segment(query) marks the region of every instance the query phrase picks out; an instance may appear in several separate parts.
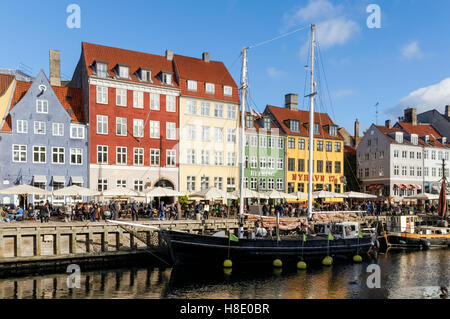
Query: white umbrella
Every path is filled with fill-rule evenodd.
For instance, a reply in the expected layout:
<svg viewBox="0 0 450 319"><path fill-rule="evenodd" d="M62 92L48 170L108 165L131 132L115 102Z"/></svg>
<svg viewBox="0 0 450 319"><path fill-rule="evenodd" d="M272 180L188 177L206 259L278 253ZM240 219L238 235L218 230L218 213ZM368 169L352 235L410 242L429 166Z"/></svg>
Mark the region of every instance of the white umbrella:
<svg viewBox="0 0 450 319"><path fill-rule="evenodd" d="M144 191L144 194L148 197L175 197L184 196L185 194L181 192L179 192L169 188L157 187L155 187L148 190L149 191Z"/></svg>
<svg viewBox="0 0 450 319"><path fill-rule="evenodd" d="M321 198L347 198L347 195L340 193L336 193L322 190L320 191L313 192L313 197L314 199Z"/></svg>
<svg viewBox="0 0 450 319"><path fill-rule="evenodd" d="M53 192L53 195L58 196L98 196L100 193L98 191L94 191L88 188L80 187L76 185L73 185L68 187L57 190Z"/></svg>
<svg viewBox="0 0 450 319"><path fill-rule="evenodd" d="M137 191L130 189L122 187L118 187L116 188L104 191L100 194L101 196L110 197L145 197L145 195Z"/></svg>
<svg viewBox="0 0 450 319"><path fill-rule="evenodd" d="M352 192L347 192L343 194L347 196L347 198L356 199L375 199L379 198L375 195L350 191Z"/></svg>
<svg viewBox="0 0 450 319"><path fill-rule="evenodd" d="M423 194L419 194L411 196L406 197L403 199L410 199L427 200L437 200L439 199L439 195L437 194L421 193Z"/></svg>
<svg viewBox="0 0 450 319"><path fill-rule="evenodd" d="M1 190L0 189L0 194L17 195L45 195L49 194L49 192L43 189L29 185L28 185L22 184L24 185L18 185Z"/></svg>
<svg viewBox="0 0 450 319"><path fill-rule="evenodd" d="M246 188L243 191L243 197L246 198L253 198L268 199L268 196L262 193L257 192ZM239 192L238 190L232 193L238 198L240 197L240 191Z"/></svg>
<svg viewBox="0 0 450 319"><path fill-rule="evenodd" d="M285 192L280 192L276 190L271 190L271 191L264 193L270 199L297 199L297 197L291 194L283 193Z"/></svg>
<svg viewBox="0 0 450 319"><path fill-rule="evenodd" d="M200 191L189 195L191 197L198 197L203 198L208 200L221 199L235 199L237 198L234 194L223 191L215 187L210 187L210 188L203 190Z"/></svg>
<svg viewBox="0 0 450 319"><path fill-rule="evenodd" d="M299 192L294 192L296 193L291 193L289 194L295 196L296 199L306 199L308 198L308 194L307 193Z"/></svg>

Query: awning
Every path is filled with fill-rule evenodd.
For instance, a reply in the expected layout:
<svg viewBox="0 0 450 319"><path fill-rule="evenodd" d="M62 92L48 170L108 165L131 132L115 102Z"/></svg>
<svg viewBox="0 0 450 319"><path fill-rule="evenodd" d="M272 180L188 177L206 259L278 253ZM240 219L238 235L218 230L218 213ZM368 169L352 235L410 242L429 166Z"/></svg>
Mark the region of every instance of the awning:
<svg viewBox="0 0 450 319"><path fill-rule="evenodd" d="M377 184L376 186L376 190L379 190L384 187L384 184Z"/></svg>
<svg viewBox="0 0 450 319"><path fill-rule="evenodd" d="M413 189L414 187L411 185L405 185L404 184L405 188L409 189Z"/></svg>
<svg viewBox="0 0 450 319"><path fill-rule="evenodd" d="M53 176L53 182L56 183L54 182L59 183L64 183L64 185L66 181L64 176Z"/></svg>
<svg viewBox="0 0 450 319"><path fill-rule="evenodd" d="M46 185L47 181L46 176L40 175L34 175L33 178L33 182L36 183L45 183Z"/></svg>
<svg viewBox="0 0 450 319"><path fill-rule="evenodd" d="M71 183L74 184L83 184L84 182L84 180L82 176L72 176L71 179Z"/></svg>
<svg viewBox="0 0 450 319"><path fill-rule="evenodd" d="M377 184L372 184L368 186L367 189L369 191L373 190L374 187L375 189L376 185Z"/></svg>
<svg viewBox="0 0 450 319"><path fill-rule="evenodd" d="M396 184L393 186L399 189L401 189L405 188L404 185L400 184Z"/></svg>

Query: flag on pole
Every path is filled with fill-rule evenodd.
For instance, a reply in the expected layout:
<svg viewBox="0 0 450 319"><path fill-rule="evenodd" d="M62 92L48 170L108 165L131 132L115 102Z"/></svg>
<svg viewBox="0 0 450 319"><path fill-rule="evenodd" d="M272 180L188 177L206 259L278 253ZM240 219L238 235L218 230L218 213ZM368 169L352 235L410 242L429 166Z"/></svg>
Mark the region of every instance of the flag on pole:
<svg viewBox="0 0 450 319"><path fill-rule="evenodd" d="M358 236L360 237L358 238L363 238L363 234L360 230Z"/></svg>
<svg viewBox="0 0 450 319"><path fill-rule="evenodd" d="M229 235L229 240L232 241L238 242L239 241L238 237L231 233Z"/></svg>
<svg viewBox="0 0 450 319"><path fill-rule="evenodd" d="M306 234L303 234L303 242L306 242L307 241L307 237Z"/></svg>
<svg viewBox="0 0 450 319"><path fill-rule="evenodd" d="M328 240L334 240L334 237L330 231L328 235Z"/></svg>

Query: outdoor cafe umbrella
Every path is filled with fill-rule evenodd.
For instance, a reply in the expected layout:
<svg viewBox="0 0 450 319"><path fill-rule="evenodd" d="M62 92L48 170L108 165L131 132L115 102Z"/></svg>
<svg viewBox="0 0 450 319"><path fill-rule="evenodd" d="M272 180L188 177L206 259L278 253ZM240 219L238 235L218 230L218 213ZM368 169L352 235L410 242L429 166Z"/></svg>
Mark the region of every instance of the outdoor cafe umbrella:
<svg viewBox="0 0 450 319"><path fill-rule="evenodd" d="M100 193L98 191L94 191L88 188L81 187L76 185L74 185L54 191L53 194L55 196L98 196Z"/></svg>
<svg viewBox="0 0 450 319"><path fill-rule="evenodd" d="M29 185L21 184L23 185L18 185L8 188L1 190L0 189L0 194L17 195L25 195L23 196L30 195L45 195L49 194L49 192L43 189Z"/></svg>
<svg viewBox="0 0 450 319"><path fill-rule="evenodd" d="M184 193L173 190L174 189L159 187L155 187L150 189L149 190L144 192L145 196L148 197L175 197L184 196Z"/></svg>
<svg viewBox="0 0 450 319"><path fill-rule="evenodd" d="M403 199L409 199L426 200L437 200L439 199L439 195L426 193L421 193L423 194L419 194L406 197Z"/></svg>
<svg viewBox="0 0 450 319"><path fill-rule="evenodd" d="M189 195L189 197L197 197L202 198L206 200L223 199L235 199L237 198L234 194L223 191L215 187L210 187L210 188L202 190L198 192Z"/></svg>
<svg viewBox="0 0 450 319"><path fill-rule="evenodd" d="M347 192L343 194L347 196L346 198L355 199L377 199L377 196L375 195L350 191L352 192Z"/></svg>
<svg viewBox="0 0 450 319"><path fill-rule="evenodd" d="M299 192L293 192L295 193L290 193L290 195L293 195L296 199L300 200L298 199L306 199L308 198L308 194L307 193Z"/></svg>
<svg viewBox="0 0 450 319"><path fill-rule="evenodd" d="M275 190L271 190L271 191L264 193L270 199L296 199L297 197L295 195L289 194Z"/></svg>
<svg viewBox="0 0 450 319"><path fill-rule="evenodd" d="M320 191L313 192L313 197L314 199L323 198L347 198L348 196L342 193L336 193L322 190Z"/></svg>
<svg viewBox="0 0 450 319"><path fill-rule="evenodd" d="M264 199L268 199L268 196L262 193L257 192L249 189L248 188L244 188L243 193L243 197L246 198L255 198ZM240 191L239 192L238 190L232 193L238 198L240 197Z"/></svg>
<svg viewBox="0 0 450 319"><path fill-rule="evenodd" d="M123 187L117 187L117 188L106 190L101 193L100 196L109 197L129 198L130 197L144 197L146 196L137 191Z"/></svg>

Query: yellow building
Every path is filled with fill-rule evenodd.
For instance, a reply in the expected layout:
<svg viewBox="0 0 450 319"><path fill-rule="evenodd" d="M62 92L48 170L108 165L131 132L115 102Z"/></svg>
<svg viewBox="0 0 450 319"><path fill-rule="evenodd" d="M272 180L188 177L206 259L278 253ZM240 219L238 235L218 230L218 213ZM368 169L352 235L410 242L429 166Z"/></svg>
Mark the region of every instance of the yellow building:
<svg viewBox="0 0 450 319"><path fill-rule="evenodd" d="M239 90L223 63L209 60L209 53L204 53L202 60L184 56L174 55L174 61L181 91L180 106L179 172L180 190L191 193L214 186L225 191L236 191L239 186L239 147Z"/></svg>
<svg viewBox="0 0 450 319"><path fill-rule="evenodd" d="M285 156L285 189L287 193L298 192L296 191L308 193L309 167L309 111L298 110L297 105L297 95L289 93L286 97L286 104L285 108L271 106L267 106L265 113L269 114L276 122L279 126L280 130L286 135ZM320 190L325 190L340 193L344 192L343 182L344 178L344 151L343 138L338 131L338 127L334 124L326 113L314 113L314 152L313 158L314 162L313 187L313 191Z"/></svg>

